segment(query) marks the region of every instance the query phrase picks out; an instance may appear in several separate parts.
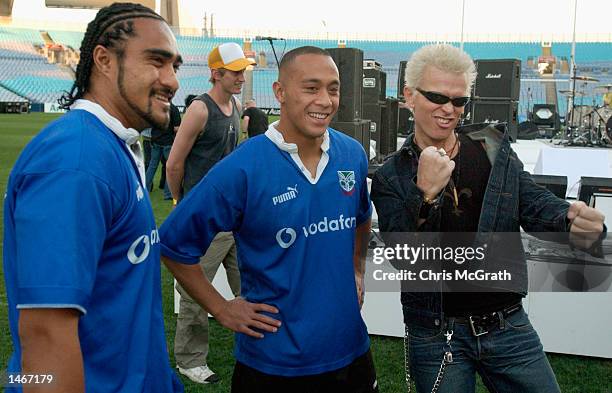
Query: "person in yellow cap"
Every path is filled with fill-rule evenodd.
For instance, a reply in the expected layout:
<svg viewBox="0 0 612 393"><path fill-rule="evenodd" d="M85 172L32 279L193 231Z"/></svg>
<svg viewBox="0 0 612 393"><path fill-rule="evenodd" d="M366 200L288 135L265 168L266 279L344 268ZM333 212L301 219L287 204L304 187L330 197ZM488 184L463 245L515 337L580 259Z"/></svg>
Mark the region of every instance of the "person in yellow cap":
<svg viewBox="0 0 612 393"><path fill-rule="evenodd" d="M238 44L231 42L219 45L209 53L208 62L211 74L210 79L212 86L208 92L196 97L186 111L178 131L167 162L167 181L174 200L179 201L198 183L217 162L232 152L236 146L240 128L241 103L233 96L240 93L245 80L244 75L245 68L256 63L246 58L242 49ZM214 383L220 379L207 365L208 343L208 314L177 284L177 289L181 295L180 309L177 321L174 350L177 366L180 373L197 383ZM211 283L221 263L224 265L232 292L237 297L240 292L240 279L237 263L235 242L231 232L222 232L217 235L205 254L200 260L200 264Z"/></svg>

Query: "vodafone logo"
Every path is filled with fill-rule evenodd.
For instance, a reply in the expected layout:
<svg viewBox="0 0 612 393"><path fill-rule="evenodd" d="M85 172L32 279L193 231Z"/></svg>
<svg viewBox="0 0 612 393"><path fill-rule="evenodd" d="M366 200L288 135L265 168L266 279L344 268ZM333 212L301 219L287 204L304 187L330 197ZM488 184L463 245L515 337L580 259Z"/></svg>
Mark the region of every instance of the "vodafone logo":
<svg viewBox="0 0 612 393"><path fill-rule="evenodd" d="M134 265L140 264L146 260L149 255L150 251L151 245L159 243L159 235L157 229L152 230L150 235L143 235L137 238L131 245L128 250L127 255L128 260Z"/></svg>
<svg viewBox="0 0 612 393"><path fill-rule="evenodd" d="M288 249L295 241L297 237L297 234L295 230L291 228L284 228L279 230L276 235L276 239L281 248Z"/></svg>
<svg viewBox="0 0 612 393"><path fill-rule="evenodd" d="M323 219L317 222L310 223L309 225L303 226L301 228L305 239L312 236L316 236L323 233L350 230L354 229L357 225L355 217L345 217L341 214L336 218L323 217ZM295 229L291 228L283 228L276 233L276 240L282 249L286 249L293 245L297 238L297 233Z"/></svg>

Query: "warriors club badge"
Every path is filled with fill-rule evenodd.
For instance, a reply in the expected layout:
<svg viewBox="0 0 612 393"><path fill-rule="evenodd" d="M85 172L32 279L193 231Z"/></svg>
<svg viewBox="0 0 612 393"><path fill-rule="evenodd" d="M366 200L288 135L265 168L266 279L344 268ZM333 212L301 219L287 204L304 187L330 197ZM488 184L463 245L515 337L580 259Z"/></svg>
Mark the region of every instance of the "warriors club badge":
<svg viewBox="0 0 612 393"><path fill-rule="evenodd" d="M355 176L354 171L338 171L339 183L342 190L345 195L352 195L355 189Z"/></svg>

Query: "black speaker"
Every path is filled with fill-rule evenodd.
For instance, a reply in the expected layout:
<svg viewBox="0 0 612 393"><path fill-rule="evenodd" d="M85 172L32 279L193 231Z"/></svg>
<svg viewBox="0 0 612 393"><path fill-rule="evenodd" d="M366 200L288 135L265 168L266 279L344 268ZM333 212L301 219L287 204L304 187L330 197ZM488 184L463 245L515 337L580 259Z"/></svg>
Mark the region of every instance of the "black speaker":
<svg viewBox="0 0 612 393"><path fill-rule="evenodd" d="M508 131L510 134L511 141L515 142L517 139L517 133L518 101L498 100L473 100L471 108L471 121L474 123L507 123Z"/></svg>
<svg viewBox="0 0 612 393"><path fill-rule="evenodd" d="M475 60L477 74L473 94L476 99L488 99L492 98L519 101L520 87L520 73L521 61L518 59L496 59L492 60Z"/></svg>
<svg viewBox="0 0 612 393"><path fill-rule="evenodd" d="M409 134L413 131L414 125L414 121L412 113L409 109L400 107L398 110L398 134L405 135Z"/></svg>
<svg viewBox="0 0 612 393"><path fill-rule="evenodd" d="M366 153L369 162L370 146L370 120L356 120L349 122L331 122L330 127L334 129L352 137L360 142L364 149Z"/></svg>
<svg viewBox="0 0 612 393"><path fill-rule="evenodd" d="M397 86L397 92L398 98L403 99L404 97L404 93L403 93L405 82L405 73L407 61L401 61L399 67Z"/></svg>
<svg viewBox="0 0 612 393"><path fill-rule="evenodd" d="M374 104L384 100L386 96L386 73L378 69L370 68L364 68L363 72L362 97L362 107L367 104ZM363 114L361 118L367 118Z"/></svg>
<svg viewBox="0 0 612 393"><path fill-rule="evenodd" d="M389 97L386 100L386 104L383 108L382 113L382 126L380 135L379 152L383 157L397 150L397 146L399 107L399 100L395 98Z"/></svg>
<svg viewBox="0 0 612 393"><path fill-rule="evenodd" d="M338 68L340 77L340 101L338 111L333 120L334 121L350 122L361 118L362 102L363 64L363 51L355 48L331 48L326 50L329 52Z"/></svg>
<svg viewBox="0 0 612 393"><path fill-rule="evenodd" d="M362 110L362 118L366 120L370 120L370 139L376 141L376 150L377 156L380 151L381 137L381 133L383 126L383 106L378 101L374 104L364 103Z"/></svg>
<svg viewBox="0 0 612 393"><path fill-rule="evenodd" d="M564 199L566 198L567 185L568 181L567 176L545 175L539 175L535 174L531 176L535 183L542 186L550 191L558 197Z"/></svg>

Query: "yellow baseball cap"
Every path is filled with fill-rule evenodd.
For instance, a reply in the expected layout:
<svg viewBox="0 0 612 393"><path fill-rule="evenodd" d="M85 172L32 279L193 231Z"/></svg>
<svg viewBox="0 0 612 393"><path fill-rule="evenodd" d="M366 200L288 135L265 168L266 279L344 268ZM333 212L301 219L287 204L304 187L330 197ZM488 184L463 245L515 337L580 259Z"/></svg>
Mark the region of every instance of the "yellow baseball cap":
<svg viewBox="0 0 612 393"><path fill-rule="evenodd" d="M210 69L217 69L222 68L234 71L241 71L245 69L250 65L256 65L255 61L246 58L242 49L237 43L230 42L222 44L214 48L208 55L208 64Z"/></svg>

